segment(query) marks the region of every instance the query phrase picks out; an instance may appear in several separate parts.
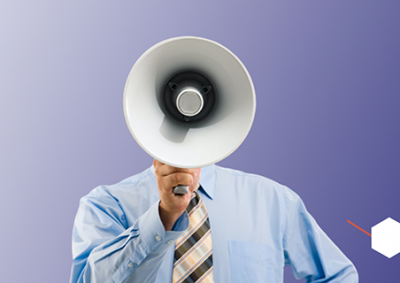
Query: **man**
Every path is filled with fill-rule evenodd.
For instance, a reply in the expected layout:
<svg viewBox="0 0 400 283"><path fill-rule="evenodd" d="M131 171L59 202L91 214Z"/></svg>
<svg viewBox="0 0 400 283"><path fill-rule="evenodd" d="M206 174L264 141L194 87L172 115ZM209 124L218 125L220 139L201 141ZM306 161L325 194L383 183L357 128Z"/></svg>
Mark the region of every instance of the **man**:
<svg viewBox="0 0 400 283"><path fill-rule="evenodd" d="M73 230L73 262L71 282L142 282L173 283L190 282L283 282L283 265L291 265L295 278L304 278L309 282L334 282L353 283L358 282L358 275L353 265L325 234L306 210L302 201L295 193L286 187L266 178L213 165L200 169L181 169L172 167L155 160L152 167L113 186L100 186L81 199ZM190 193L185 195L174 195L173 188L180 184L189 186Z"/></svg>

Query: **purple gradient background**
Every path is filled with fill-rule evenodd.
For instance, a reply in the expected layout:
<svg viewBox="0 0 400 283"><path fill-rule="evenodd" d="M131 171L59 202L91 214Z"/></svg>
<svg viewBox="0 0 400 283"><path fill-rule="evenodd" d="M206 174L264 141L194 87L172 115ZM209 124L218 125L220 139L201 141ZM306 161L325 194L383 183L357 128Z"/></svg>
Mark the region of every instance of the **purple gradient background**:
<svg viewBox="0 0 400 283"><path fill-rule="evenodd" d="M162 40L179 35L196 35L218 41L233 51L244 63L252 76L257 95L257 111L254 125L247 139L236 152L219 164L224 166L264 175L290 187L299 194L321 227L354 263L360 273L360 282L399 282L400 255L388 259L370 248L371 238L345 222L350 220L367 230L389 216L399 221L400 122L400 1L392 1L239 1L70 1L14 1L0 2L1 51L0 56L0 162L1 272L2 282L68 282L70 273L72 225L80 198L98 185L115 183L150 166L152 160L133 140L123 119L122 94L126 78L133 64L146 49ZM289 268L285 268L285 282L296 282Z"/></svg>

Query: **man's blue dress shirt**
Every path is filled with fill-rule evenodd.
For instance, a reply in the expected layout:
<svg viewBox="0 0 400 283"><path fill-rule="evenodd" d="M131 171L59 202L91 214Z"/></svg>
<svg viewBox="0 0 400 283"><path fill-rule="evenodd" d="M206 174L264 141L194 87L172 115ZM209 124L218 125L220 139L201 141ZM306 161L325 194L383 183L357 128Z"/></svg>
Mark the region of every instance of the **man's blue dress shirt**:
<svg viewBox="0 0 400 283"><path fill-rule="evenodd" d="M283 282L283 265L291 265L295 278L306 278L307 282L329 282L352 283L358 282L358 273L353 265L320 228L306 209L299 196L288 188L264 177L224 168L214 165L202 169L199 194L205 204L210 220L213 249L214 278L216 283L233 282L247 283L270 282ZM115 185L98 187L81 199L73 230L73 263L70 282L80 282L93 283L148 282L171 283L175 240L188 228L188 217L185 212L176 222L173 231L165 231L158 212L159 198L157 183L153 166L142 173L126 179Z"/></svg>

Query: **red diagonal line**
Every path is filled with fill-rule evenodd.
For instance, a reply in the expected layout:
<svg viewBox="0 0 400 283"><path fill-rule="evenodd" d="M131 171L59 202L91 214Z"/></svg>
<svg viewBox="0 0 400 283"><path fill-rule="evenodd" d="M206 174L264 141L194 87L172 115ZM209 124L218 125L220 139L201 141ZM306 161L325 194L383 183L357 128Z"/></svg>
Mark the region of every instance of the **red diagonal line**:
<svg viewBox="0 0 400 283"><path fill-rule="evenodd" d="M348 220L346 221L358 229L365 233L371 237L371 234L361 228L355 224Z"/></svg>

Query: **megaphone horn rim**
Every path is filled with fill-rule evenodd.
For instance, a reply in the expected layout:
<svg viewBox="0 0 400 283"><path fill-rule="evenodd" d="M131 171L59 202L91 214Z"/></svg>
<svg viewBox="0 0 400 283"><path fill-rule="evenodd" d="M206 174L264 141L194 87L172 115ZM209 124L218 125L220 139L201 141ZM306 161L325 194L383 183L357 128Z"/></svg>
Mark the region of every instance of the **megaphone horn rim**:
<svg viewBox="0 0 400 283"><path fill-rule="evenodd" d="M231 154L243 143L251 129L255 117L256 103L255 91L253 82L247 69L239 58L230 50L221 44L212 40L200 37L192 36L181 36L164 40L154 45L145 51L134 64L127 78L123 95L123 107L125 120L128 126L129 131L141 148L151 156L161 162L175 167L190 168L205 167L216 163L222 160ZM152 52L162 46L172 42L180 41L181 40L194 40L206 42L216 46L225 51L225 54L229 54L234 60L233 61L238 63L238 69L243 71L242 76L243 80L247 80L247 85L249 92L247 95L252 99L251 104L246 113L246 124L241 129L240 134L237 136L236 143L231 143L229 152L226 152L214 159L207 162L203 162L196 164L189 165L187 161L185 165L181 164L177 164L170 160L164 160L162 156L159 156L150 151L140 140L135 133L128 117L128 111L129 109L127 101L129 83L133 78L133 74L136 67Z"/></svg>

